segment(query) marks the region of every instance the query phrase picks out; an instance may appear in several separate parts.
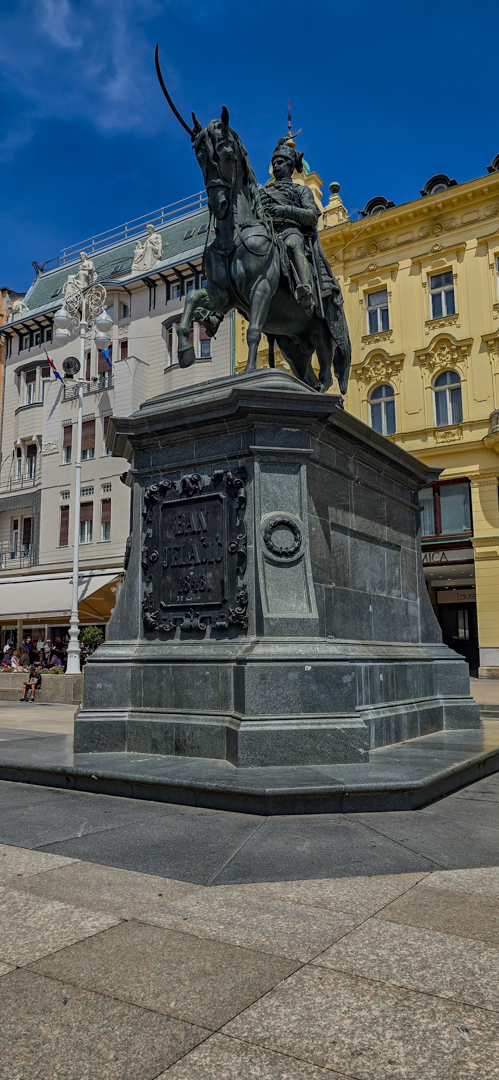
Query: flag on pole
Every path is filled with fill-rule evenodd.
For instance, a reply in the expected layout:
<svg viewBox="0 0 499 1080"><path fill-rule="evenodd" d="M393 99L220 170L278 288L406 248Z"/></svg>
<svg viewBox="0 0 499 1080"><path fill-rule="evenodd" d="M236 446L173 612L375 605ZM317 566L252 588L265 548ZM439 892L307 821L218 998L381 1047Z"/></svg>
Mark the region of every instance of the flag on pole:
<svg viewBox="0 0 499 1080"><path fill-rule="evenodd" d="M44 349L44 351L46 355L48 363L50 366L56 378L57 379L63 383L64 383L64 381L58 372L53 362L49 357L46 349Z"/></svg>
<svg viewBox="0 0 499 1080"><path fill-rule="evenodd" d="M110 352L109 348L102 350L102 353L109 367L112 368L112 364L110 359L109 358L109 352Z"/></svg>

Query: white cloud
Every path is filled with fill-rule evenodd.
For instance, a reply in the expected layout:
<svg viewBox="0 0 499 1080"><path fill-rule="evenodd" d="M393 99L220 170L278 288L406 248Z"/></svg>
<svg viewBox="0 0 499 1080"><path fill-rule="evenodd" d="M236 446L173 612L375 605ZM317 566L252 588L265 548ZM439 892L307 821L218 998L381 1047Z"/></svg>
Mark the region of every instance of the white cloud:
<svg viewBox="0 0 499 1080"><path fill-rule="evenodd" d="M41 0L41 14L40 23L42 31L57 45L63 48L75 49L81 45L81 38L71 36L71 30L76 32L78 16L72 10L68 0ZM69 29L66 22L70 24Z"/></svg>

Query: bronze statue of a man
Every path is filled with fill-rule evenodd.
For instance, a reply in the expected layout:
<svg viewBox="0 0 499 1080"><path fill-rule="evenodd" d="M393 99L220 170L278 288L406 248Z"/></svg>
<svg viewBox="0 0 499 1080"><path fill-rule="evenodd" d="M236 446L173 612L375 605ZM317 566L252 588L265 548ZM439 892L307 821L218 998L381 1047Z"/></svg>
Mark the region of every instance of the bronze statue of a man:
<svg viewBox="0 0 499 1080"><path fill-rule="evenodd" d="M284 271L294 284L294 296L310 315L314 310L314 295L312 270L306 251L306 240L313 242L320 211L309 187L292 182L292 175L295 170L301 172L303 168L303 154L295 150L293 140L288 136L280 139L272 155L274 183L260 188L261 201L265 213L272 218L276 235L278 239ZM288 271L288 261L291 265L291 276Z"/></svg>

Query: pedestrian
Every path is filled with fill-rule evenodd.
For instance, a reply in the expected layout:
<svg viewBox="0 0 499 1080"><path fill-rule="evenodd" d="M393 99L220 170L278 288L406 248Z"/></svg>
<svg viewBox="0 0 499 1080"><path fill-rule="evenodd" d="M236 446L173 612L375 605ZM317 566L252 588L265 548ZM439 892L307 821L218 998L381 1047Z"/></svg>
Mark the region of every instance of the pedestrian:
<svg viewBox="0 0 499 1080"><path fill-rule="evenodd" d="M35 698L35 693L37 689L41 688L42 681L41 676L36 670L34 665L30 665L28 677L23 686L23 694L19 700L33 703ZM30 693L30 697L25 696Z"/></svg>

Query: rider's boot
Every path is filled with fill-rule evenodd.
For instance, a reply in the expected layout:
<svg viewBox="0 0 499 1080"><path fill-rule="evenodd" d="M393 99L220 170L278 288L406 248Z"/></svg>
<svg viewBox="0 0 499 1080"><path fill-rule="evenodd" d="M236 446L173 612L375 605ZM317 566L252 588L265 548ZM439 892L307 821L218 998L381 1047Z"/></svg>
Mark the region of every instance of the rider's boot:
<svg viewBox="0 0 499 1080"><path fill-rule="evenodd" d="M299 283L296 288L294 294L296 300L303 306L308 315L312 315L315 307L312 288L309 284Z"/></svg>

